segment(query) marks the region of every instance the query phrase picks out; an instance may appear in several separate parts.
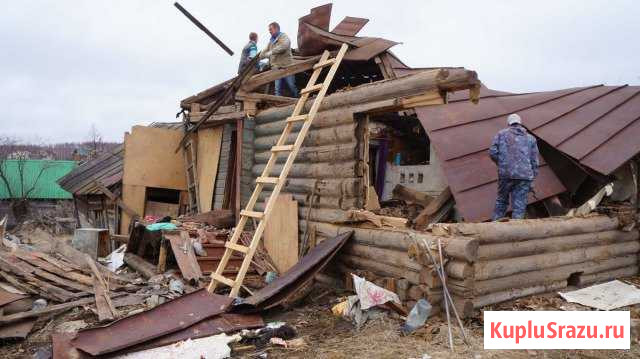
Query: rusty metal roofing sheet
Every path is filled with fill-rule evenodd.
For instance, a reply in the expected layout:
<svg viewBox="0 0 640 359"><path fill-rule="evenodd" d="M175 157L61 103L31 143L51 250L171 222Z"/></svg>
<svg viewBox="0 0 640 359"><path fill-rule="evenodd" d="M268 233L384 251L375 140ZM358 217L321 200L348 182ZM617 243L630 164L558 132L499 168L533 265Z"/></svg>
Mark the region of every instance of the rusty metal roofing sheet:
<svg viewBox="0 0 640 359"><path fill-rule="evenodd" d="M187 328L203 320L225 312L232 302L232 298L207 292L206 289L201 289L160 305L150 310L121 319L107 326L80 331L76 338L72 341L72 345L92 355L100 355L116 351Z"/></svg>
<svg viewBox="0 0 640 359"><path fill-rule="evenodd" d="M341 35L354 36L369 22L369 19L363 18L354 17L346 16L339 24L335 26L331 32L335 34Z"/></svg>
<svg viewBox="0 0 640 359"><path fill-rule="evenodd" d="M640 152L640 101L640 87L624 86L604 86L600 85L547 92L523 94L511 94L485 89L481 90L480 101L478 105L471 104L463 94L449 99L448 105L417 108L416 111L433 144L460 210L467 220L481 220L489 218L495 195L495 182L487 189L490 180L495 180L495 166L488 157L487 150L495 133L505 127L508 114L516 112L520 114L526 127L537 137L571 158L603 175L609 174ZM563 192L564 188L551 170L542 165L539 177L535 185L540 199Z"/></svg>
<svg viewBox="0 0 640 359"><path fill-rule="evenodd" d="M328 32L329 28L332 6L330 3L325 5L319 6L311 9L309 14L299 18L298 33L297 35L298 51L301 55L306 56L315 55L320 53L325 49L325 45L322 41L318 41L318 36L307 27L306 24L311 24Z"/></svg>
<svg viewBox="0 0 640 359"><path fill-rule="evenodd" d="M126 352L131 352L149 349L172 344L181 341L189 339L195 339L210 336L222 333L230 333L244 329L262 328L265 324L262 318L259 314L242 314L224 313L222 314L202 321L187 328L140 344L126 349Z"/></svg>
<svg viewBox="0 0 640 359"><path fill-rule="evenodd" d="M321 270L322 270L344 245L349 238L353 235L353 231L349 231L330 239L324 240L313 248L291 268L285 273L272 282L249 297L241 304L235 307L236 310L243 310L247 308L254 309L267 309L276 306L306 284L310 280Z"/></svg>

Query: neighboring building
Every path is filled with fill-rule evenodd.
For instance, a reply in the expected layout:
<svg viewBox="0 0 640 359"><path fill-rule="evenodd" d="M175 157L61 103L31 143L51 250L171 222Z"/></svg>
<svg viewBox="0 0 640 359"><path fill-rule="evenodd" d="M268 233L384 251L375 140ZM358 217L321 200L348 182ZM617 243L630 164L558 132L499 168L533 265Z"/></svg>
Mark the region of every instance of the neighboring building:
<svg viewBox="0 0 640 359"><path fill-rule="evenodd" d="M57 180L63 177L72 171L76 166L76 162L72 161L28 160L3 160L0 164L10 186L10 191L4 182L0 180L0 218L4 217L6 213L9 217L9 226L14 225L15 221L9 207L10 199L21 198L24 190L26 192L33 188L26 197L31 201L30 205L38 209L38 211L55 207L61 201L69 201L74 197L58 185ZM21 172L20 170L21 162L24 166Z"/></svg>

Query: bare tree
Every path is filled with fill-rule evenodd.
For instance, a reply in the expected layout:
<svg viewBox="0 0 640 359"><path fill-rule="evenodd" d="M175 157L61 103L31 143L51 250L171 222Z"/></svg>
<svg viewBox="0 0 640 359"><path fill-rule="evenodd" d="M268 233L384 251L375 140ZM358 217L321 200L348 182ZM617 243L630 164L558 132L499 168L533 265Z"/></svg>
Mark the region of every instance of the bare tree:
<svg viewBox="0 0 640 359"><path fill-rule="evenodd" d="M20 222L29 214L29 206L28 201L29 197L37 187L38 183L45 172L54 166L48 162L44 161L32 181L26 179L25 174L27 162L30 158L30 152L23 150L24 146L16 139L8 136L0 136L0 179L3 185L6 187L10 202L10 207L17 221ZM13 175L17 175L19 180L16 186L12 187L10 179Z"/></svg>
<svg viewBox="0 0 640 359"><path fill-rule="evenodd" d="M92 124L90 130L88 139L91 147L91 153L92 151L91 157L93 157L102 152L103 148L103 143L102 136L97 129L95 125L96 124Z"/></svg>

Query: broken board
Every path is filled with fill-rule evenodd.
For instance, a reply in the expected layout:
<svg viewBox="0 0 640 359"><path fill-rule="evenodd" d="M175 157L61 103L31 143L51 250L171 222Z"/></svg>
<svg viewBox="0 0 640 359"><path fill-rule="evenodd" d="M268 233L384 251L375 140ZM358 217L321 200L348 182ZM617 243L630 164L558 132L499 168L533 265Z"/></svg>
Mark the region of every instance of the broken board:
<svg viewBox="0 0 640 359"><path fill-rule="evenodd" d="M195 254L191 241L187 232L185 231L174 231L172 232L165 232L163 233L165 240L169 240L175 258L182 275L187 281L198 280L202 275L202 273Z"/></svg>
<svg viewBox="0 0 640 359"><path fill-rule="evenodd" d="M146 187L144 186L122 184L122 199L125 204L139 214L144 215L146 192ZM129 214L123 211L120 226L120 234L128 234L128 231L132 218Z"/></svg>
<svg viewBox="0 0 640 359"><path fill-rule="evenodd" d="M175 148L179 145L183 132L179 130L141 126L134 126L130 134L125 137L124 167L123 180L123 185L132 185L180 190L186 190L186 179L183 155L181 151L175 152Z"/></svg>
<svg viewBox="0 0 640 359"><path fill-rule="evenodd" d="M264 245L269 255L280 273L284 273L292 267L298 262L298 203L293 198L291 194L280 194L276 201L272 212L264 230Z"/></svg>
<svg viewBox="0 0 640 359"><path fill-rule="evenodd" d="M198 177L200 212L207 212L212 210L213 197L221 148L223 128L221 125L217 127L198 130L197 153L197 175Z"/></svg>

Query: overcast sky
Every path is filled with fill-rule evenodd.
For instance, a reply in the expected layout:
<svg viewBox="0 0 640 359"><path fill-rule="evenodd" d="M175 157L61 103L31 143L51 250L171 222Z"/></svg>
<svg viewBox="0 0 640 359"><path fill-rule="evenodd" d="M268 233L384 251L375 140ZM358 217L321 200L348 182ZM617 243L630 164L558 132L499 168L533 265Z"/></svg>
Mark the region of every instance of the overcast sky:
<svg viewBox="0 0 640 359"><path fill-rule="evenodd" d="M325 1L213 1L181 0L181 4L236 52L232 58L201 32L173 7L173 1L156 0L138 1L35 1L23 0L4 3L0 12L0 96L2 108L0 134L15 136L30 141L38 139L48 142L86 141L92 123L109 141L122 141L123 133L135 124L174 120L180 100L235 75L238 57L250 31L258 31L260 49L267 43L267 23L277 20L295 43L297 19ZM640 2L634 1L418 1L334 1L331 28L347 15L372 19L359 34L386 38L403 43L391 49L410 66L463 66L477 71L481 80L490 88L507 91L541 91L595 84L640 84L640 42L636 38L640 30Z"/></svg>

